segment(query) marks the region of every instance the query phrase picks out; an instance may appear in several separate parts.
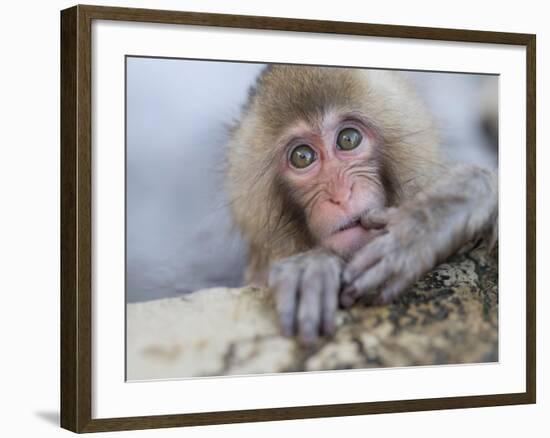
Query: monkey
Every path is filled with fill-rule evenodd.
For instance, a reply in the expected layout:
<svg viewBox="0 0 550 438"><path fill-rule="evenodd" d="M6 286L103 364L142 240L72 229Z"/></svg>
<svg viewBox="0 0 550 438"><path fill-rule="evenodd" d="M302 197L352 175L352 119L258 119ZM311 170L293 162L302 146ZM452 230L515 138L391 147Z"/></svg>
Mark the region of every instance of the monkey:
<svg viewBox="0 0 550 438"><path fill-rule="evenodd" d="M397 71L294 65L268 65L260 74L250 91L239 118L231 128L227 146L225 181L232 216L249 249L244 282L267 286L272 295L281 330L285 336L295 336L306 346L334 333L336 312L339 307L348 308L359 301L372 305L385 305L398 297L426 273L474 239L484 239L491 248L498 238L498 185L496 173L474 164L450 164L441 157L439 139L433 118L411 84Z"/></svg>

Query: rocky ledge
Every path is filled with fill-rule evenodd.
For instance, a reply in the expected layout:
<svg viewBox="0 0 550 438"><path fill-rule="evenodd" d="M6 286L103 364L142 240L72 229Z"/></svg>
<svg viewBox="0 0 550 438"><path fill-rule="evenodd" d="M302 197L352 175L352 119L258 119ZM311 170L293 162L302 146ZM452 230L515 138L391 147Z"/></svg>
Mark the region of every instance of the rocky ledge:
<svg viewBox="0 0 550 438"><path fill-rule="evenodd" d="M359 368L490 362L498 360L498 262L482 248L478 247L459 254L440 266L414 285L410 291L390 305L379 307L354 306L350 311L339 311L336 334L330 339L321 340L314 348L304 349L294 340L280 336L272 303L266 290L248 287L237 289L220 288L203 290L181 297L127 304L127 376L129 380L140 380L208 376L306 371Z"/></svg>

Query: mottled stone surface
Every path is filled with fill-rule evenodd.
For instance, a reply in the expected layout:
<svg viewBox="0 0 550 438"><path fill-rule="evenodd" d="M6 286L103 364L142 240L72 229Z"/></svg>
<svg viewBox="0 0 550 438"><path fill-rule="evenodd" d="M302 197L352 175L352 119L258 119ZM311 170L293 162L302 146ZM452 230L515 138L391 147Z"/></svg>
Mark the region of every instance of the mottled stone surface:
<svg viewBox="0 0 550 438"><path fill-rule="evenodd" d="M254 288L230 289L218 288L199 291L183 297L127 304L127 374L129 380L140 380L183 377L380 367L489 362L498 360L498 278L497 261L481 248L475 248L454 257L421 280L407 293L390 305L381 307L366 307L360 304L348 311L339 311L336 332L332 339L321 340L313 349L303 349L294 340L279 336L273 305L266 290Z"/></svg>

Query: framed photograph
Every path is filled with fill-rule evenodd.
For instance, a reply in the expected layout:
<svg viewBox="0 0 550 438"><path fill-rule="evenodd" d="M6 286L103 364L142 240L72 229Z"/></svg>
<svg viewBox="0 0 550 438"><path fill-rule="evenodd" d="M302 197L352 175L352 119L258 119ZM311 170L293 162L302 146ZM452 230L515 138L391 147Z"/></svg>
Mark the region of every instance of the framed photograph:
<svg viewBox="0 0 550 438"><path fill-rule="evenodd" d="M75 5L61 12L61 426L76 433L536 403L535 326L535 35L495 32Z"/></svg>

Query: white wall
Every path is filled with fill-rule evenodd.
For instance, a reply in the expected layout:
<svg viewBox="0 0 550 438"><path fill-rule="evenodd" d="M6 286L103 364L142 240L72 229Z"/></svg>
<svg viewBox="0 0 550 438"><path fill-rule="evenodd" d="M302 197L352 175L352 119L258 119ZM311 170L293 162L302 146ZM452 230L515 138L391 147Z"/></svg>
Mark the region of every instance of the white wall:
<svg viewBox="0 0 550 438"><path fill-rule="evenodd" d="M47 2L4 2L2 10L0 30L1 34L2 66L0 70L0 105L3 117L0 133L0 197L3 206L0 233L2 291L7 298L0 310L2 341L1 430L7 436L55 436L69 433L58 429L55 423L58 414L59 294L59 9L71 6L72 2L56 0ZM539 403L534 406L521 406L268 423L108 434L106 436L169 436L210 437L233 435L241 437L295 435L341 436L345 433L366 436L396 436L400 435L430 437L498 436L524 436L541 437L547 435L550 387L542 369L550 364L549 349L542 350L542 342L549 334L549 325L542 317L550 308L543 292L550 287L548 278L542 278L543 258L547 258L549 233L542 225L550 220L550 212L542 196L548 177L542 172L550 157L541 145L548 144L548 128L541 123L550 117L548 106L550 95L545 78L550 77L547 54L550 35L544 2L529 0L507 4L495 0L486 2L463 0L459 2L389 1L378 4L348 0L333 2L316 2L311 10L306 2L293 0L272 2L208 0L168 1L111 0L97 4L340 20L538 33L538 168L539 278L538 287Z"/></svg>

